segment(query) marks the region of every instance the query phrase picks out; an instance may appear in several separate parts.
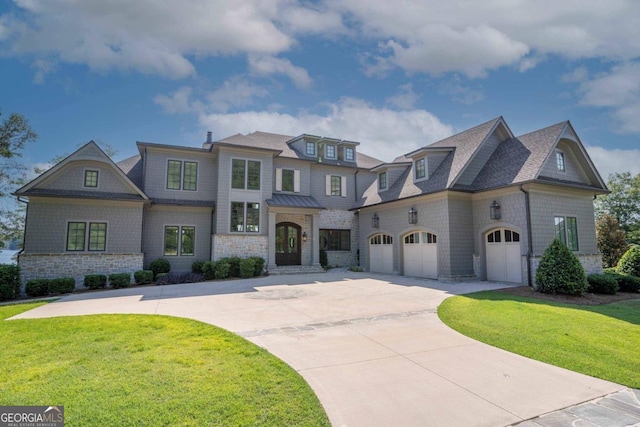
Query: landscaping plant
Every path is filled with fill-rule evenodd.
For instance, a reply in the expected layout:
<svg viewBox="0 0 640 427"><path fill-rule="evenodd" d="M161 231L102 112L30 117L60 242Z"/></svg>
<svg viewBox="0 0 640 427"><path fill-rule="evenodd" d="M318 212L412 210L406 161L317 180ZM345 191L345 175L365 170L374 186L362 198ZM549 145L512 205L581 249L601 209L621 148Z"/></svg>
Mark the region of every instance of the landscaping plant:
<svg viewBox="0 0 640 427"><path fill-rule="evenodd" d="M616 269L618 273L628 274L633 276L640 277L640 245L632 245L624 254L620 259L617 265Z"/></svg>
<svg viewBox="0 0 640 427"><path fill-rule="evenodd" d="M150 269L153 273L154 279L157 279L158 275L158 274L165 273L169 273L171 267L169 261L163 258L160 258L155 260L150 263Z"/></svg>
<svg viewBox="0 0 640 427"><path fill-rule="evenodd" d="M582 265L576 256L558 239L555 239L544 252L536 273L536 290L542 293L554 294L558 293L574 295L582 295L587 290L588 284L585 271Z"/></svg>

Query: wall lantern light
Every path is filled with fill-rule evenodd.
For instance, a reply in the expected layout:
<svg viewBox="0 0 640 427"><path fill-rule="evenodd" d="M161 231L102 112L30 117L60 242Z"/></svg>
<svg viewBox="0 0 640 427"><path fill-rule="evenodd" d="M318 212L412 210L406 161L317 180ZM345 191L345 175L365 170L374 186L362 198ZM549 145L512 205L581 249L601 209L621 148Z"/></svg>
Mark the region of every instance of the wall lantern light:
<svg viewBox="0 0 640 427"><path fill-rule="evenodd" d="M379 228L379 218L377 214L378 213L374 213L372 217L372 222L371 224L372 228Z"/></svg>
<svg viewBox="0 0 640 427"><path fill-rule="evenodd" d="M409 224L417 224L417 212L415 208L413 207L412 206L408 212L408 220Z"/></svg>
<svg viewBox="0 0 640 427"><path fill-rule="evenodd" d="M307 233L305 232L303 232L302 237L303 242L307 242Z"/></svg>
<svg viewBox="0 0 640 427"><path fill-rule="evenodd" d="M491 204L490 207L490 219L493 220L497 220L501 219L501 207L498 202L494 200Z"/></svg>

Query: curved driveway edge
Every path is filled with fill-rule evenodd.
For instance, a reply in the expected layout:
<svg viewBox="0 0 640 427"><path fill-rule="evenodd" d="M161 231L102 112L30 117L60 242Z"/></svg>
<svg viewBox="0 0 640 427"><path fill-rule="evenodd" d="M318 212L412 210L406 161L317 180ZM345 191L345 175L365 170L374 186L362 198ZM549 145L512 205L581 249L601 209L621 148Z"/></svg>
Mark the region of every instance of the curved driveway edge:
<svg viewBox="0 0 640 427"><path fill-rule="evenodd" d="M13 318L34 318L105 313L132 313L169 315L199 320L230 330L265 348L297 370L315 391L334 426L506 426L623 390L623 386L583 375L526 358L474 341L445 326L437 317L436 308L446 297L476 291L503 288L504 284L483 282L463 283L445 283L404 277L340 271L332 271L328 273L269 277L253 279L155 287L143 287L72 295L19 315Z"/></svg>

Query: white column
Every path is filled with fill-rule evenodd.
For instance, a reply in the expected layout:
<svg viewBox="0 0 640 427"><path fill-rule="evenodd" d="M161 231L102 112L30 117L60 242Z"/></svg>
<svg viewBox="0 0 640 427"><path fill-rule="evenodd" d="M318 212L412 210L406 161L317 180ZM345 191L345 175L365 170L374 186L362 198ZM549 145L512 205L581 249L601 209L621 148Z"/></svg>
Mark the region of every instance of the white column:
<svg viewBox="0 0 640 427"><path fill-rule="evenodd" d="M319 214L315 212L312 216L312 237L311 241L312 247L312 266L320 266L319 249Z"/></svg>

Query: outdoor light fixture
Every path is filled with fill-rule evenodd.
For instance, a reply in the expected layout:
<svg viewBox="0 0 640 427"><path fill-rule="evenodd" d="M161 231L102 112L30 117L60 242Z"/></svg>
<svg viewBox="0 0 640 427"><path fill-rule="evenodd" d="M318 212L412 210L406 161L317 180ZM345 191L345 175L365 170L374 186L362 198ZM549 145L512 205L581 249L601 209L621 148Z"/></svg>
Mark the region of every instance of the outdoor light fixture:
<svg viewBox="0 0 640 427"><path fill-rule="evenodd" d="M303 242L307 242L307 233L305 232L303 232L302 237Z"/></svg>
<svg viewBox="0 0 640 427"><path fill-rule="evenodd" d="M413 207L412 206L408 212L408 220L409 224L417 224L417 212L415 208Z"/></svg>
<svg viewBox="0 0 640 427"><path fill-rule="evenodd" d="M500 210L501 208L498 202L494 200L491 204L490 207L490 219L494 220L498 220L501 219L501 212Z"/></svg>
<svg viewBox="0 0 640 427"><path fill-rule="evenodd" d="M372 222L371 224L372 228L379 228L379 218L377 214L378 213L374 213L372 217Z"/></svg>

